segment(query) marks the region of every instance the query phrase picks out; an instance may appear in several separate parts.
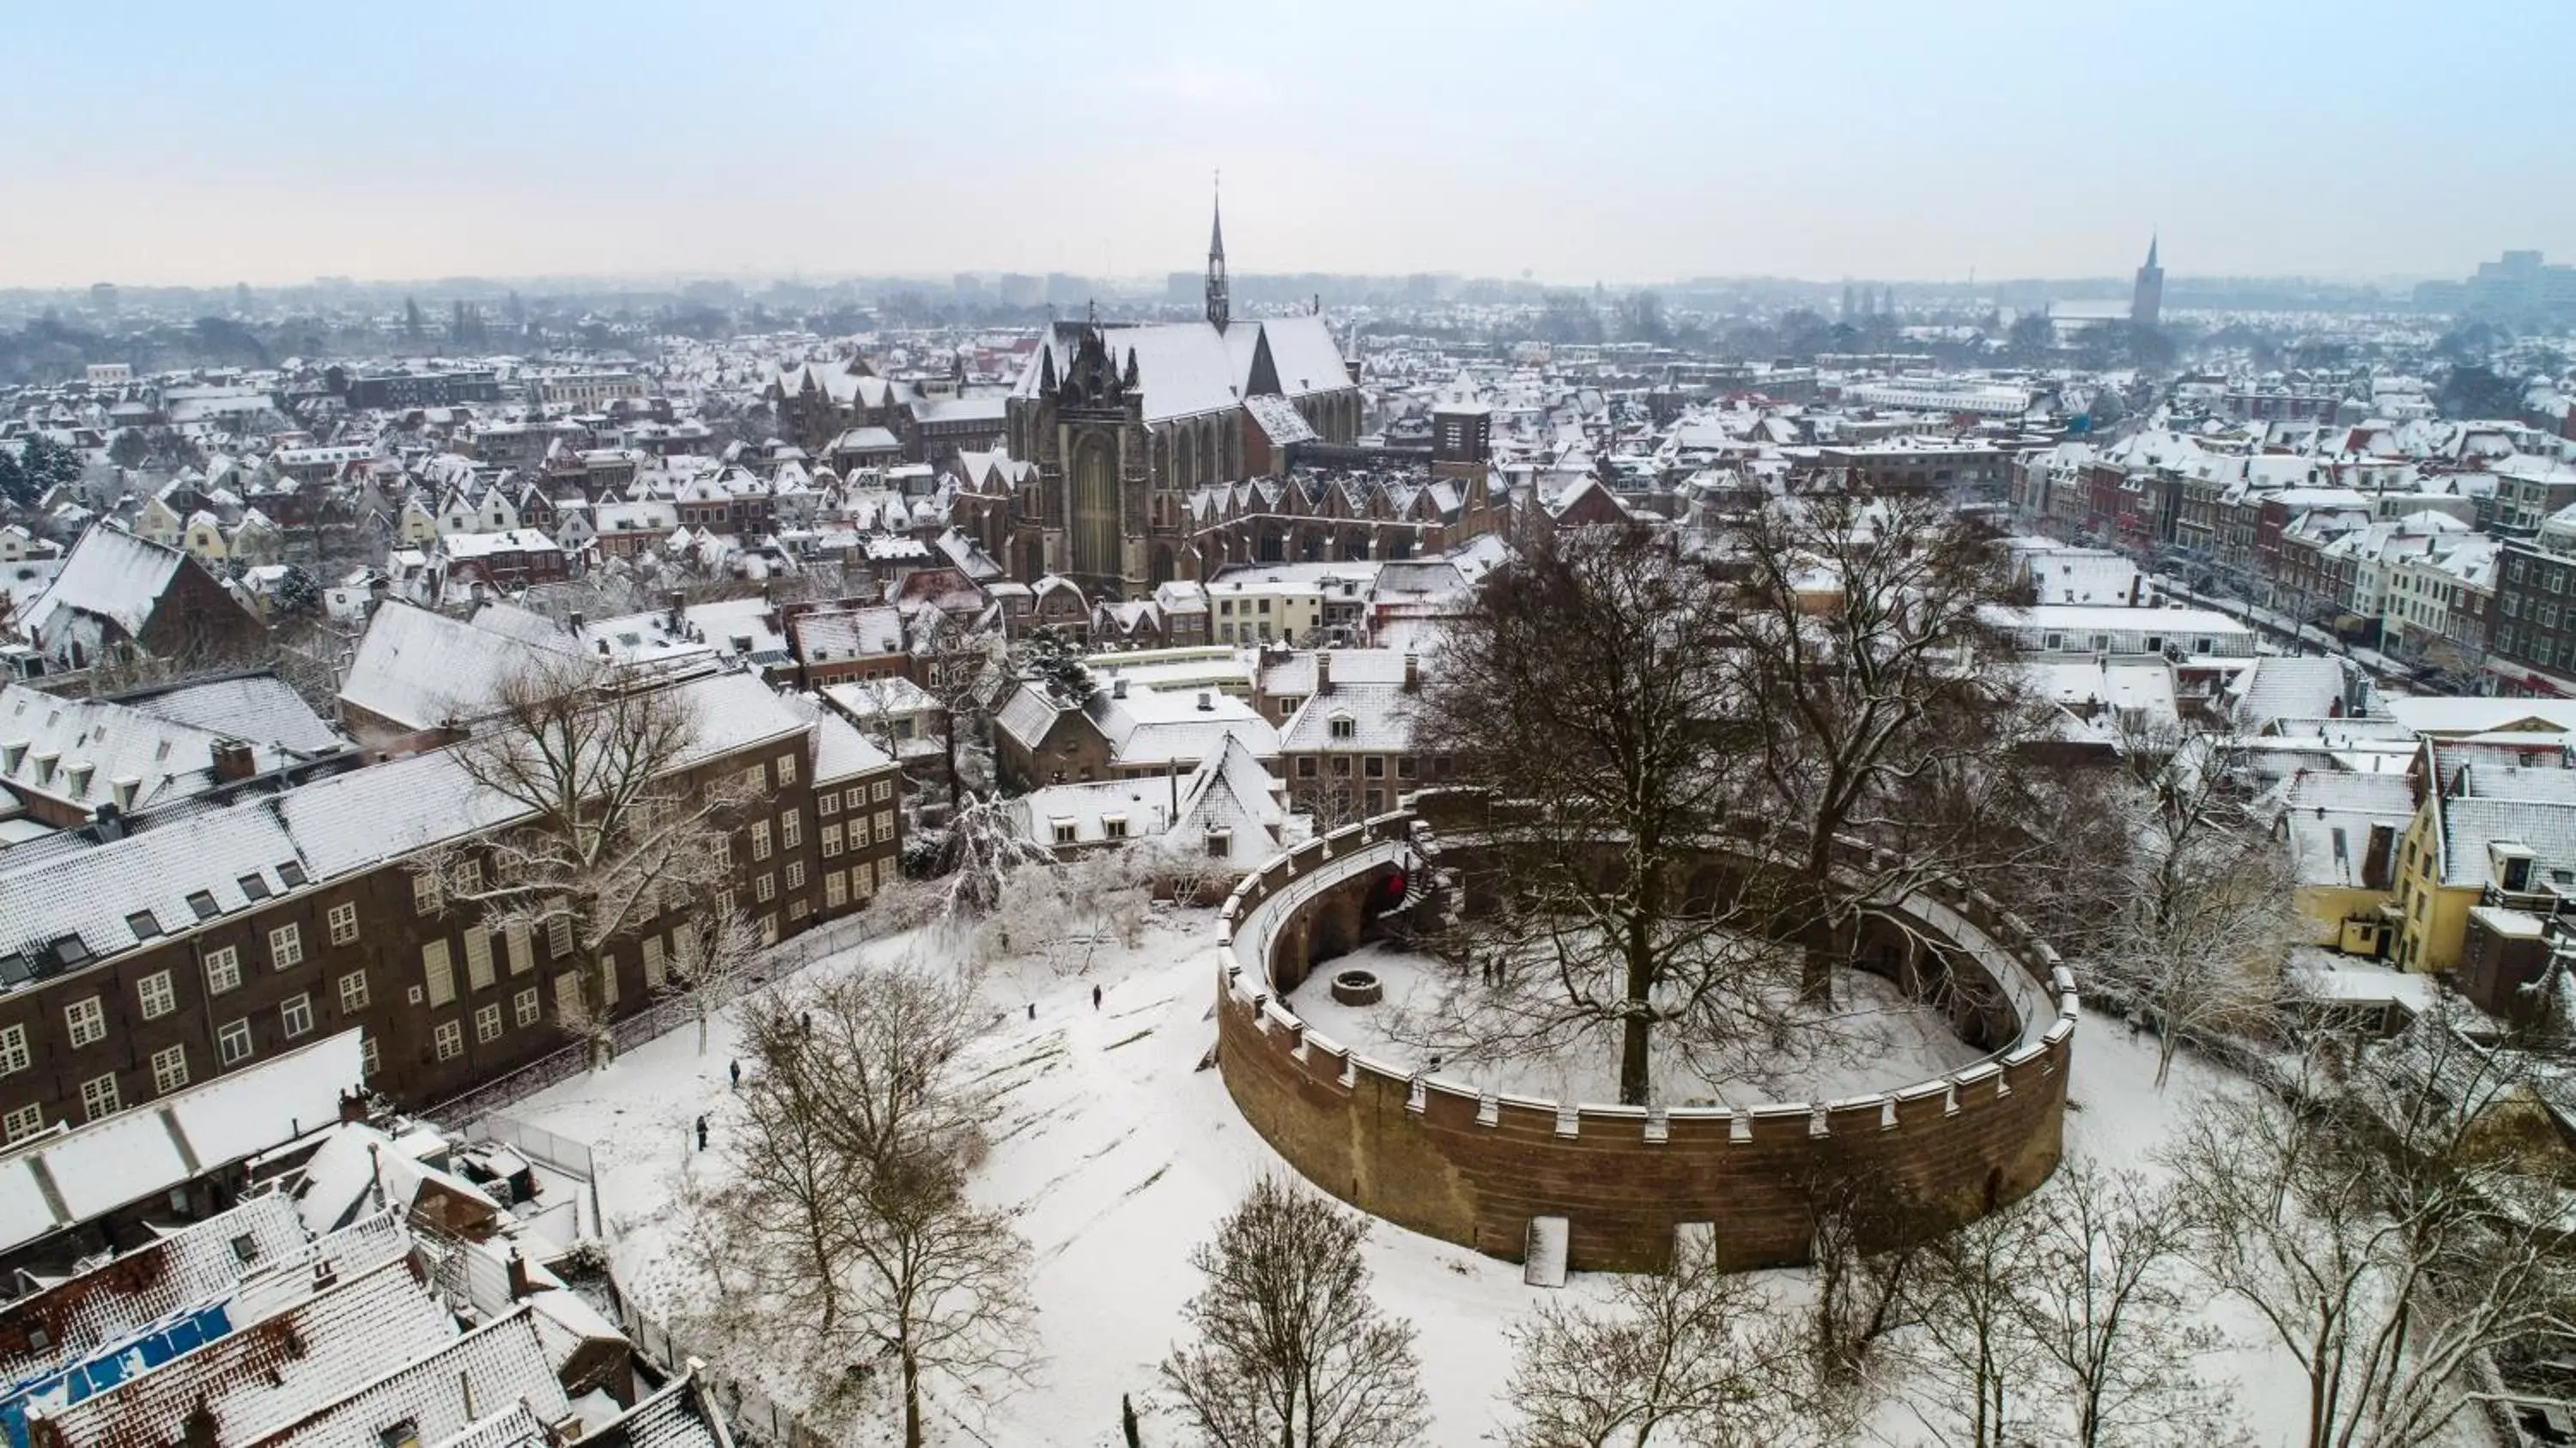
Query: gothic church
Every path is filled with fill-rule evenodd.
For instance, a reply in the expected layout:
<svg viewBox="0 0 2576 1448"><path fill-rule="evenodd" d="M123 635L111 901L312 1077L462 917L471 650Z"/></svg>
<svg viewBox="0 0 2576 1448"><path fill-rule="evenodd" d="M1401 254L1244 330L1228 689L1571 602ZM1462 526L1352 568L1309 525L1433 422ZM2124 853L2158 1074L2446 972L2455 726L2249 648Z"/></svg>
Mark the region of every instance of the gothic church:
<svg viewBox="0 0 2576 1448"><path fill-rule="evenodd" d="M971 530L1014 577L1031 581L1047 573L1068 576L1093 598L1139 597L1166 581L1199 577L1188 498L1193 489L1281 474L1296 443L1352 444L1360 432L1362 403L1354 375L1320 314L1237 322L1231 317L1220 216L1211 226L1204 320L1168 326L1058 322L1040 342L1006 404L1005 437L1010 456L1025 463L1007 507L977 509Z"/></svg>

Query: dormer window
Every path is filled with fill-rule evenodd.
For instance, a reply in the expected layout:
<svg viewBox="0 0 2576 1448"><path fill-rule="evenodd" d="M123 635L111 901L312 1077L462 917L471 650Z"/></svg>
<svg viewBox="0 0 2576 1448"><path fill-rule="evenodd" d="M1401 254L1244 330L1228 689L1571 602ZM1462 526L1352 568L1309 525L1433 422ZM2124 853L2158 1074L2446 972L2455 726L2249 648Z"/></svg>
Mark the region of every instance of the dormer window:
<svg viewBox="0 0 2576 1448"><path fill-rule="evenodd" d="M1329 731L1331 739L1340 740L1350 740L1355 738L1355 721L1348 715L1335 715L1329 721Z"/></svg>

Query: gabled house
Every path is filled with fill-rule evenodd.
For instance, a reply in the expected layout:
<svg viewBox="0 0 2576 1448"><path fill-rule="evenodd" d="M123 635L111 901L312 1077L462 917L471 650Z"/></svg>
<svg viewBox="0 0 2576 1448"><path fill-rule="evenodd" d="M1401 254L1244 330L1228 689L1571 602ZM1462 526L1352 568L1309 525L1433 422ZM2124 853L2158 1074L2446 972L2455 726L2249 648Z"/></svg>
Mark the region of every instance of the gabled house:
<svg viewBox="0 0 2576 1448"><path fill-rule="evenodd" d="M265 639L264 625L205 570L177 549L147 541L111 524L98 524L82 535L51 585L25 612L20 629L41 652L66 668L84 668L121 649L158 657L197 656L220 657L246 651Z"/></svg>

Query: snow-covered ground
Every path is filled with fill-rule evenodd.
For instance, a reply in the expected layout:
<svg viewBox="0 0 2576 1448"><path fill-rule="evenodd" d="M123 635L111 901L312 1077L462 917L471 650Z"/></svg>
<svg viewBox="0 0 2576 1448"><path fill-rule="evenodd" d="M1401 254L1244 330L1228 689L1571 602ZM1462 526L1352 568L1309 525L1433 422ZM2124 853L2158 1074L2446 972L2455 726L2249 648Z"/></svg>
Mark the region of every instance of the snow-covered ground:
<svg viewBox="0 0 2576 1448"><path fill-rule="evenodd" d="M1060 977L1034 962L993 972L986 991L1000 1019L978 1049L1004 1089L978 1191L1013 1212L1033 1248L1033 1283L1046 1359L1036 1383L1000 1404L975 1437L951 1425L934 1443L1114 1448L1120 1394L1134 1393L1151 1444L1182 1441L1161 1418L1154 1367L1172 1347L1182 1305L1200 1285L1186 1258L1260 1171L1285 1168L1235 1112L1215 1071L1198 1069L1213 1040L1214 958L1212 916L1195 911L1155 917L1137 948L1100 947L1087 973ZM693 1269L673 1246L683 1174L721 1172L734 1024L719 1018L704 1057L687 1027L513 1108L511 1115L596 1144L599 1186L622 1279L652 1305ZM1493 1430L1510 1359L1503 1329L1548 1291L1524 1286L1517 1267L1377 1222L1368 1251L1381 1303L1416 1326L1438 1446L1477 1443ZM2091 1018L2076 1039L2069 1146L2109 1165L2149 1169L2195 1093L2228 1085L2217 1069L2186 1055L2162 1096L2153 1089L2153 1043ZM2303 1428L2304 1382L2243 1309L2212 1294L2208 1319L2246 1344L2210 1364L2235 1379L2234 1400L2256 1444L2295 1442ZM1930 1441L1896 1395L1876 1414L1877 1441L1898 1446ZM690 1151L693 1123L707 1114L714 1144L704 1156ZM1805 1299L1803 1274L1777 1274L1784 1301ZM1563 1292L1599 1295L1606 1281L1579 1274ZM890 956L907 942L878 941L856 954Z"/></svg>
<svg viewBox="0 0 2576 1448"><path fill-rule="evenodd" d="M1471 1060L1475 1047L1466 1033L1432 1024L1452 1018L1438 1008L1453 988L1452 967L1433 957L1380 942L1368 944L1314 973L1288 997L1287 1004L1319 1034L1373 1058L1407 1063L1442 1057L1442 1077L1498 1092L1586 1102L1616 1102L1618 1049L1614 1028L1606 1025L1572 1036L1545 1052L1517 1044L1506 1057ZM1831 1100L1928 1081L1979 1059L1979 1051L1956 1038L1939 1014L1909 1003L1893 983L1856 971L1838 975L1831 1024L1832 1045L1761 1081L1741 1080L1726 1061L1702 1068L1675 1051L1658 1052L1652 1063L1657 1099L1668 1104L1746 1106L1772 1101ZM1331 996L1331 975L1356 966L1375 971L1384 989L1383 1000L1366 1006L1343 1005ZM1797 1015L1797 1007L1784 1000L1783 1014Z"/></svg>

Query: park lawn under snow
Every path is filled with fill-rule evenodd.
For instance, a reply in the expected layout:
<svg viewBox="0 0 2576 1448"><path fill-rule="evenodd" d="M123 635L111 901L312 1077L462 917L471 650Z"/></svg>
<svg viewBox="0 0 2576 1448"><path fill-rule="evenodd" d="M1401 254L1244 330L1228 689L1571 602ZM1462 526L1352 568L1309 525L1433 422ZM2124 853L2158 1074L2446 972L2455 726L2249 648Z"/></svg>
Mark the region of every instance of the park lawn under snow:
<svg viewBox="0 0 2576 1448"><path fill-rule="evenodd" d="M978 1046L976 1067L1002 1088L977 1195L1012 1212L1033 1249L1031 1286L1045 1358L1035 1383L998 1404L972 1428L934 1421L933 1443L1114 1448L1120 1394L1134 1394L1149 1444L1188 1442L1164 1416L1154 1367L1172 1347L1183 1305L1200 1284L1186 1258L1261 1171L1287 1169L1237 1115L1215 1071L1198 1069L1214 1039L1215 952L1211 912L1157 914L1135 949L1101 945L1082 974L1062 975L1029 960L988 971L986 992L998 1021ZM596 1145L601 1197L621 1281L652 1310L668 1310L694 1269L673 1247L683 1173L709 1181L721 1170L734 1024L720 1015L704 1056L687 1026L517 1106L509 1114ZM1522 1284L1518 1267L1375 1222L1368 1255L1380 1303L1413 1324L1435 1420L1427 1441L1444 1447L1479 1442L1495 1429L1511 1356L1503 1329L1549 1293ZM2068 1146L2108 1165L2160 1171L2153 1157L2196 1092L2228 1086L2218 1069L2186 1055L2164 1094L2153 1091L2153 1042L2132 1039L2118 1024L2090 1017L2076 1038ZM2211 1378L2234 1378L2236 1407L2255 1444L2296 1443L2304 1430L2305 1381L2244 1308L2211 1292L2208 1318L2243 1344L2207 1364ZM1903 1446L1932 1441L1898 1393L1874 1414L1878 1441ZM917 948L911 937L873 942L812 968L823 972ZM1784 1303L1805 1300L1803 1273L1773 1274ZM1597 1298L1608 1280L1580 1273L1563 1292ZM703 1156L690 1151L693 1122L708 1116L713 1148ZM766 1380L759 1363L726 1361L719 1371Z"/></svg>

